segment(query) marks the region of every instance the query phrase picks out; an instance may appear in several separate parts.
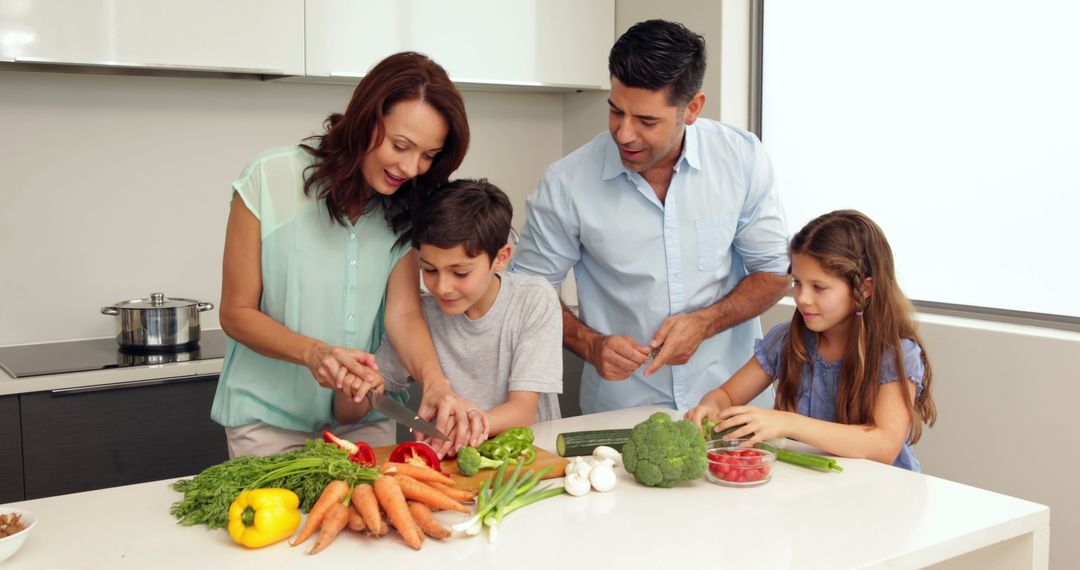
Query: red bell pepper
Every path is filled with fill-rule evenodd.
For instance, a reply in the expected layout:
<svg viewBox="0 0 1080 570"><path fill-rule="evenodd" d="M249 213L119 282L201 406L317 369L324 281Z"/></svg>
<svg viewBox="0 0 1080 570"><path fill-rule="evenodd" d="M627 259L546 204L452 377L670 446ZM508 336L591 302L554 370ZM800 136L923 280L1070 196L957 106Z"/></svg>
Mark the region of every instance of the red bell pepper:
<svg viewBox="0 0 1080 570"><path fill-rule="evenodd" d="M389 457L389 462L404 463L431 468L443 474L440 461L434 450L427 443L421 442L403 442L395 447Z"/></svg>
<svg viewBox="0 0 1080 570"><path fill-rule="evenodd" d="M334 444L343 449L349 454L350 461L368 467L374 467L376 464L375 454L371 446L364 442L351 442L339 437L327 430L324 430L323 435L324 441Z"/></svg>

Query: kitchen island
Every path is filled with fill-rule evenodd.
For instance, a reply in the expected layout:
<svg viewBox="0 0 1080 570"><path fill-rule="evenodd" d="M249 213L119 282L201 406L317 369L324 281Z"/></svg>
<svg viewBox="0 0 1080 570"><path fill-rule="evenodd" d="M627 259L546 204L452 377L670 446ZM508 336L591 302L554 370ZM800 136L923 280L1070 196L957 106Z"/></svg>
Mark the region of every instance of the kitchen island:
<svg viewBox="0 0 1080 570"><path fill-rule="evenodd" d="M181 496L170 489L166 480L10 504L34 512L40 519L20 552L6 562L4 570L54 568L248 568L269 569L378 567L388 568L576 568L616 566L626 568L708 567L713 568L914 568L1044 568L1048 566L1049 508L1038 504L864 460L843 459L844 473L820 473L778 462L771 482L754 488L726 488L702 479L670 490L642 487L620 468L617 488L611 493L593 492L583 497L560 496L519 510L503 520L497 543L489 544L483 535L426 541L421 551L412 551L393 533L377 540L345 531L320 555L306 556L307 544L293 549L284 542L251 552L233 543L224 530L178 526L167 510ZM631 427L657 409L639 408L557 420L534 426L537 446L553 450L557 434L570 431ZM442 512L437 515L445 524L462 520L465 515Z"/></svg>

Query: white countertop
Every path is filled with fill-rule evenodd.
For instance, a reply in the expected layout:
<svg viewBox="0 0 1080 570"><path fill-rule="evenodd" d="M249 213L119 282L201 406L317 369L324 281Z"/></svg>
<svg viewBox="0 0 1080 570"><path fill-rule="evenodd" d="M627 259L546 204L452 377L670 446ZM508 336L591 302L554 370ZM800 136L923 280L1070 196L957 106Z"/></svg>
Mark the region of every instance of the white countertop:
<svg viewBox="0 0 1080 570"><path fill-rule="evenodd" d="M0 396L25 393L137 382L203 375L219 374L222 368L223 358L174 363L124 367L72 373L50 374L20 378L13 378L0 368Z"/></svg>
<svg viewBox="0 0 1080 570"><path fill-rule="evenodd" d="M498 542L490 545L483 536L428 540L419 552L407 548L394 533L377 540L345 531L324 552L312 557L284 542L252 552L234 544L224 530L178 526L167 510L180 497L162 481L11 504L36 513L39 521L20 552L7 561L2 570L54 568L243 568L274 569L360 567L373 560L382 568L487 568L684 567L747 568L918 568L999 544L1013 544L1029 538L1024 567L1046 567L1048 555L1049 509L1042 505L865 460L842 459L844 473L820 473L777 462L772 481L757 488L726 488L701 480L670 489L645 488L620 469L617 490L577 498L565 495L532 505L504 518ZM577 430L631 427L656 409L640 408L564 419L535 426L537 445L552 450L557 433ZM463 515L441 512L436 515L447 524L463 519Z"/></svg>

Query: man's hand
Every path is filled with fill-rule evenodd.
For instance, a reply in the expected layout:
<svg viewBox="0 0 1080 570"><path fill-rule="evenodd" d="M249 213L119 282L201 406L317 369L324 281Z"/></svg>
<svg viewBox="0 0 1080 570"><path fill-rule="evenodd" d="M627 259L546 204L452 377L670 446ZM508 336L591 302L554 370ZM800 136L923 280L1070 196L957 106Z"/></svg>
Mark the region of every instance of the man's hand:
<svg viewBox="0 0 1080 570"><path fill-rule="evenodd" d="M648 377L665 364L671 364L678 365L687 363L694 354L704 339L708 337L709 323L707 317L697 312L685 314L680 314L669 317L664 321L650 342L649 347L654 351L659 350L655 355L652 363L645 369L644 376Z"/></svg>
<svg viewBox="0 0 1080 570"><path fill-rule="evenodd" d="M636 343L632 338L626 336L611 335L607 336L597 336L590 346L588 361L594 365L601 376L604 380L617 381L626 380L636 369L646 362L649 354L649 349Z"/></svg>
<svg viewBox="0 0 1080 570"><path fill-rule="evenodd" d="M421 403L418 409L418 416L428 421L433 421L438 429L449 436L449 440L428 440L440 458L470 442L470 418L468 417L469 403L451 389L449 380L444 380L424 384ZM416 433L416 439L421 440L424 435Z"/></svg>

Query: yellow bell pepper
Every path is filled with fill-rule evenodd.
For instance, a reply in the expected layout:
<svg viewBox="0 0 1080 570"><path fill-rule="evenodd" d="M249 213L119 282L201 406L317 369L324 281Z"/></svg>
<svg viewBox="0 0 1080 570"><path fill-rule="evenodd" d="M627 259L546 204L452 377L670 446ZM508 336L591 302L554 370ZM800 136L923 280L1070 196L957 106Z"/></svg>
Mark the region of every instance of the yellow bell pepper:
<svg viewBox="0 0 1080 570"><path fill-rule="evenodd" d="M297 529L301 520L298 496L290 490L279 488L265 488L244 491L231 503L228 514L228 532L235 542L249 548L260 548L287 538Z"/></svg>

